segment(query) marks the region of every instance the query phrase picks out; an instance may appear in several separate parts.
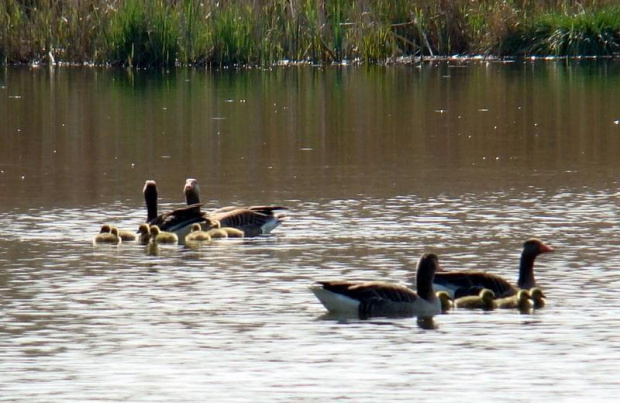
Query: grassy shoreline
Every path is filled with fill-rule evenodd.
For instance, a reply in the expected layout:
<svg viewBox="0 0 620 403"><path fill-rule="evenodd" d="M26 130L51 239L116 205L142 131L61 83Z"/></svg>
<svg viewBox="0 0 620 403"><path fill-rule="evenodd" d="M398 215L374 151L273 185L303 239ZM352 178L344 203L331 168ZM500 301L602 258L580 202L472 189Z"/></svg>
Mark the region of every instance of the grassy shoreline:
<svg viewBox="0 0 620 403"><path fill-rule="evenodd" d="M52 63L117 65L129 67L167 67L177 65L208 66L264 66L286 61L317 63L339 63L344 61L368 63L385 63L422 57L443 57L453 55L482 55L498 57L549 56L614 56L620 54L620 6L614 0L512 0L442 0L436 1L396 0L371 1L357 0L224 0L217 1L174 0L5 0L0 6L0 63Z"/></svg>

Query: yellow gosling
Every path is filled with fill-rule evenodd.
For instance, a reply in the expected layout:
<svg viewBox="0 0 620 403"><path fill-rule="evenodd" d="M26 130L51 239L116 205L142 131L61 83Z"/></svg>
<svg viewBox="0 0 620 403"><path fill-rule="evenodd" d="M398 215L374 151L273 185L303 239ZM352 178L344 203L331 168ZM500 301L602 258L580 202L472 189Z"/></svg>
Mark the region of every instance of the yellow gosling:
<svg viewBox="0 0 620 403"><path fill-rule="evenodd" d="M437 294L436 295L439 299L441 303L441 308L443 313L447 312L448 311L453 308L453 302L448 292L444 291L439 291L435 293Z"/></svg>
<svg viewBox="0 0 620 403"><path fill-rule="evenodd" d="M191 231L185 238L185 242L204 242L211 241L211 237L207 231L203 231L201 225L196 223L191 226Z"/></svg>
<svg viewBox="0 0 620 403"><path fill-rule="evenodd" d="M530 290L530 296L533 302L534 306L535 309L539 309L545 307L546 303L546 298L541 288L535 287L531 289Z"/></svg>
<svg viewBox="0 0 620 403"><path fill-rule="evenodd" d="M231 238L243 238L244 236L244 231L241 230L236 228L230 227L224 227L219 229L226 232L228 237Z"/></svg>
<svg viewBox="0 0 620 403"><path fill-rule="evenodd" d="M125 230L120 230L119 228L118 232L123 242L132 241L136 241L137 237L138 238L136 234L131 231Z"/></svg>
<svg viewBox="0 0 620 403"><path fill-rule="evenodd" d="M178 236L174 233L170 232L162 231L160 229L157 225L153 225L150 227L151 237L151 242L161 244L178 244Z"/></svg>
<svg viewBox="0 0 620 403"><path fill-rule="evenodd" d="M221 228L213 228L206 232L210 235L211 239L228 238L228 233L224 230Z"/></svg>
<svg viewBox="0 0 620 403"><path fill-rule="evenodd" d="M112 227L109 232L101 232L93 238L93 244L104 244L119 245L122 241L118 233L118 229Z"/></svg>
<svg viewBox="0 0 620 403"><path fill-rule="evenodd" d="M504 309L518 309L523 312L531 310L533 307L533 303L530 298L530 294L528 290L521 289L513 296L495 300L498 308Z"/></svg>
<svg viewBox="0 0 620 403"><path fill-rule="evenodd" d="M466 296L458 298L454 301L454 305L456 308L473 309L492 310L497 307L494 299L495 295L494 292L488 289L484 289L476 296Z"/></svg>
<svg viewBox="0 0 620 403"><path fill-rule="evenodd" d="M148 224L141 224L138 229L139 238L139 242L144 245L149 244L151 236L150 228Z"/></svg>

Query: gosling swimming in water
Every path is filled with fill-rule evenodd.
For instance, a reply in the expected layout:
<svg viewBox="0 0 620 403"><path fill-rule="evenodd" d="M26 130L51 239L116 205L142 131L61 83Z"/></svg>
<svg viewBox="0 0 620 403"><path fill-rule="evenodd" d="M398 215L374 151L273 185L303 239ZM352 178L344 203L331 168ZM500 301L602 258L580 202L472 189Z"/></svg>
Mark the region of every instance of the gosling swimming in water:
<svg viewBox="0 0 620 403"><path fill-rule="evenodd" d="M546 298L544 294L542 289L537 287L535 287L530 290L530 296L533 302L534 306L535 309L539 309L544 307L546 304Z"/></svg>
<svg viewBox="0 0 620 403"><path fill-rule="evenodd" d="M150 227L151 237L151 242L162 244L174 244L178 243L178 237L175 233L171 232L161 231L157 225L153 225Z"/></svg>
<svg viewBox="0 0 620 403"><path fill-rule="evenodd" d="M114 227L111 227L107 224L102 226L100 233L96 235L93 239L93 244L109 244L116 245L121 244L122 240L119 235L118 229Z"/></svg>
<svg viewBox="0 0 620 403"><path fill-rule="evenodd" d="M513 296L495 300L498 308L504 309L518 309L521 313L526 313L530 312L533 307L533 303L530 298L530 294L528 290L521 289Z"/></svg>
<svg viewBox="0 0 620 403"><path fill-rule="evenodd" d="M453 308L453 302L448 292L444 291L439 291L435 293L437 294L436 295L439 299L441 303L441 308L443 313L447 312L448 311Z"/></svg>
<svg viewBox="0 0 620 403"><path fill-rule="evenodd" d="M493 291L488 289L484 289L476 296L466 296L458 298L454 301L454 306L457 308L473 309L492 310L496 308L497 306L494 299L495 295Z"/></svg>
<svg viewBox="0 0 620 403"><path fill-rule="evenodd" d="M191 232L185 237L185 242L204 242L211 241L211 236L207 231L203 231L201 225L198 223L194 223L191 228Z"/></svg>

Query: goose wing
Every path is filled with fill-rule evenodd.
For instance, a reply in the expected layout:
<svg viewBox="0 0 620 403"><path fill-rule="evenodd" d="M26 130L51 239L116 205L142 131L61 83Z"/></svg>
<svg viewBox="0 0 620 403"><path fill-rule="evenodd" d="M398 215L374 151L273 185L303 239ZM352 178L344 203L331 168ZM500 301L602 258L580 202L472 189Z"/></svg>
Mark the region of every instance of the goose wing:
<svg viewBox="0 0 620 403"><path fill-rule="evenodd" d="M245 235L250 237L270 232L274 228L282 222L283 217L267 212L269 211L273 212L270 207L260 210L249 208L237 208L225 207L209 214L209 218L220 222L221 227L230 227L239 229L243 231Z"/></svg>
<svg viewBox="0 0 620 403"><path fill-rule="evenodd" d="M204 222L208 220L206 213L201 211L201 204L193 204L193 205L181 207L169 212L161 214L148 222L149 225L156 225L163 231L174 232L184 227L189 226L194 223Z"/></svg>
<svg viewBox="0 0 620 403"><path fill-rule="evenodd" d="M478 295L481 290L486 288L492 290L495 294L496 298L500 298L516 294L516 288L506 280L499 276L494 274L481 272L469 271L462 271L460 272L436 272L433 283L444 287L454 291L454 298L470 295Z"/></svg>

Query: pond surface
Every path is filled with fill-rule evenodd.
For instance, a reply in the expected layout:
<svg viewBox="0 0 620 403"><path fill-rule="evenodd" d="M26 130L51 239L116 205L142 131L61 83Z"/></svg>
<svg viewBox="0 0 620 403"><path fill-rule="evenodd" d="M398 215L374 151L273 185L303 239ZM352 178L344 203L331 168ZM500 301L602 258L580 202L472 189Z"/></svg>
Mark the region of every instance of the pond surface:
<svg viewBox="0 0 620 403"><path fill-rule="evenodd" d="M8 68L0 72L0 400L16 402L119 401L497 401L615 400L620 390L617 366L620 361L620 218L618 214L620 155L620 64L616 62L527 62L508 63L448 62L385 68L288 68L227 72L188 70L155 73L81 68L44 69ZM417 259L424 251L436 251L445 270L474 269L493 271L515 282L521 245L531 235L541 238L556 251L537 258L536 277L548 296L548 306L527 316L511 311L482 312L458 310L434 317L434 330L419 325L415 319L332 320L307 287L319 279L381 280L412 283ZM93 247L90 241L104 222L135 229L146 217L141 189L146 179L157 180L163 209L183 205L182 187L187 177L198 178L207 208L229 205L283 204L289 207L288 220L269 236L239 241L220 241L196 250L173 245L148 254L143 246Z"/></svg>

